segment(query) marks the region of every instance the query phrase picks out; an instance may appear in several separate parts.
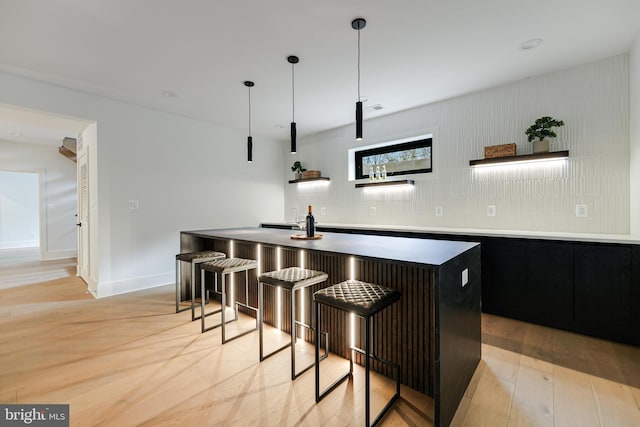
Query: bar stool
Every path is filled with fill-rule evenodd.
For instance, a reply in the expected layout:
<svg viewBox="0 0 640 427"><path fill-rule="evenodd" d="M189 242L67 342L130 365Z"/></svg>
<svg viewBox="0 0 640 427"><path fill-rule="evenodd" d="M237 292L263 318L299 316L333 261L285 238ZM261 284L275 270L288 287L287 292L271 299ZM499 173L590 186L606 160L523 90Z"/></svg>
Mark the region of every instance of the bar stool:
<svg viewBox="0 0 640 427"><path fill-rule="evenodd" d="M297 326L301 326L314 332L315 330L311 323L311 312L312 306L311 299L310 286L326 281L328 277L327 273L296 267L291 267L283 269L264 273L258 279L259 285L258 296L259 306L263 308L263 286L266 285L286 290L290 292L291 298L291 342L265 355L263 344L264 340L263 333L263 316L261 313L259 322L260 352L260 362L288 347L291 349L291 379L294 380L300 375L312 367L314 363L310 364L299 372L296 372L295 361L295 346L297 338ZM308 302L309 324L304 323L296 320L295 290L304 290L306 287L309 291ZM325 353L323 359L328 356L328 340L325 339ZM316 334L316 346L320 342L319 338L319 334ZM329 335L325 333L325 338Z"/></svg>
<svg viewBox="0 0 640 427"><path fill-rule="evenodd" d="M192 321L196 320L194 307L195 305L195 288L196 268L198 264L212 260L226 258L226 254L215 251L200 251L198 252L193 252L177 254L176 257L176 313L177 313L191 309L192 313ZM190 264L191 268L191 307L180 308L182 280L182 262L186 262Z"/></svg>
<svg viewBox="0 0 640 427"><path fill-rule="evenodd" d="M214 289L217 288L217 283L218 275L221 275L221 308L208 313L205 312L205 299L201 297L201 333L222 326L222 344L252 332L258 328L257 322L259 315L259 308L250 306L248 302L248 271L257 269L257 261L249 259L237 258L225 258L211 261L199 264L201 271L201 292L203 296L205 292L205 270L214 273ZM238 320L238 304L256 312L256 327L238 334L228 339L226 337L225 330L226 292L226 276L243 271L245 272L245 302L234 301L234 311L235 315L233 321ZM221 322L213 326L206 327L205 317L221 312Z"/></svg>
<svg viewBox="0 0 640 427"><path fill-rule="evenodd" d="M394 368L397 374L396 391L389 401L374 420L372 425L376 425L400 395L400 366L377 356L371 352L372 345L371 337L375 335L373 321L374 315L400 299L400 292L389 288L356 280L347 280L335 285L325 288L314 293L316 327L320 330L320 304L355 314L365 320L365 350L350 345L349 360L350 364L349 371L320 393L320 363L318 348L318 339L316 334L315 375L315 388L316 402L318 402L333 390L346 379L352 376L353 368L353 350L365 355L365 423L369 427L370 419L370 357Z"/></svg>

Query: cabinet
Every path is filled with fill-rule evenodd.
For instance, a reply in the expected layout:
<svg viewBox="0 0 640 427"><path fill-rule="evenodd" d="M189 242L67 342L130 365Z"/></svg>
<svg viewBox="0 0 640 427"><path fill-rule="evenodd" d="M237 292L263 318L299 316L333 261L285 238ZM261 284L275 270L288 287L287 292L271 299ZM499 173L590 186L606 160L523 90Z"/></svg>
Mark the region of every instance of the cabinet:
<svg viewBox="0 0 640 427"><path fill-rule="evenodd" d="M526 288L524 296L526 301L526 307L525 318L534 322L564 328L570 327L573 320L574 260L574 253L573 246L569 243L541 241L526 241Z"/></svg>
<svg viewBox="0 0 640 427"><path fill-rule="evenodd" d="M632 252L630 246L619 246L582 244L575 247L575 317L577 329L601 336L610 337L614 339L626 341L633 335L632 329L639 329L632 323L632 293L631 278Z"/></svg>

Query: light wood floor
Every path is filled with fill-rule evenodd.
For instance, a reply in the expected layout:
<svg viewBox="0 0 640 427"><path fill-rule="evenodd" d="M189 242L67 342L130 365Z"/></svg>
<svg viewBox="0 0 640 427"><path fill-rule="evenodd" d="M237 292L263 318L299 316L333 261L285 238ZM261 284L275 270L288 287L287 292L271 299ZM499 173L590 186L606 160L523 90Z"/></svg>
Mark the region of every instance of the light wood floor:
<svg viewBox="0 0 640 427"><path fill-rule="evenodd" d="M82 281L74 276L74 260L40 263L23 254L11 260L11 253L0 251L0 403L70 403L72 426L185 426L249 425L258 426L310 425L359 425L363 424L362 369L357 369L352 382L343 384L319 404L314 404L314 371L307 372L292 383L289 378L289 354L285 351L259 364L257 332L221 346L219 328L201 335L199 323L190 321L190 312L174 313L173 286L168 286L95 301ZM483 353L481 362L453 421L455 426L640 426L640 348L615 343L489 315L483 315ZM433 400L403 386L402 397L381 424L388 426L427 426L432 424ZM324 379L348 367L345 360L333 356L322 364ZM375 377L375 407L393 387L387 379ZM310 359L312 347L302 345L298 357ZM270 342L289 337L271 329ZM246 319L231 328L244 327L252 323Z"/></svg>

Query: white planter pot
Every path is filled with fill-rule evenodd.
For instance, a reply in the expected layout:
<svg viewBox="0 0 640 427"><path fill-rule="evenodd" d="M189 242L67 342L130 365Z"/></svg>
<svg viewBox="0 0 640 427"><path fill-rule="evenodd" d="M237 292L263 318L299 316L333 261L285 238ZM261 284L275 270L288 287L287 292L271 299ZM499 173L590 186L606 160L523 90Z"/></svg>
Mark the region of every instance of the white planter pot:
<svg viewBox="0 0 640 427"><path fill-rule="evenodd" d="M537 141L533 142L533 152L534 154L539 153L549 152L549 141L547 140L543 140L541 141Z"/></svg>

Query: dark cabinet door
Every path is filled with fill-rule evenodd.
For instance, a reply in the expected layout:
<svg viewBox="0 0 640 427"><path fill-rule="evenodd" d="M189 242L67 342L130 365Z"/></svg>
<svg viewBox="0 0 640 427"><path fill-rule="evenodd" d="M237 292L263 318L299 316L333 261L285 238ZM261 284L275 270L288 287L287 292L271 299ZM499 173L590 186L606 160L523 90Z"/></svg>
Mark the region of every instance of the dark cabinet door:
<svg viewBox="0 0 640 427"><path fill-rule="evenodd" d="M483 311L518 318L522 319L525 312L525 301L524 296L526 283L525 266L526 257L525 244L524 240L504 238L483 238L481 242L482 262L482 299Z"/></svg>
<svg viewBox="0 0 640 427"><path fill-rule="evenodd" d="M632 327L634 331L635 342L640 345L640 246L632 246L632 281L631 286L632 300L631 304L632 314Z"/></svg>
<svg viewBox="0 0 640 427"><path fill-rule="evenodd" d="M564 242L536 241L528 241L526 251L527 264L526 271L526 314L527 320L551 326L567 328L571 326L573 318L574 253L573 244Z"/></svg>
<svg viewBox="0 0 640 427"><path fill-rule="evenodd" d="M632 337L632 329L638 328L632 324L631 312L632 298L631 276L632 266L632 251L630 246L619 245L575 244L575 315L578 328L587 333L618 340L627 341Z"/></svg>

